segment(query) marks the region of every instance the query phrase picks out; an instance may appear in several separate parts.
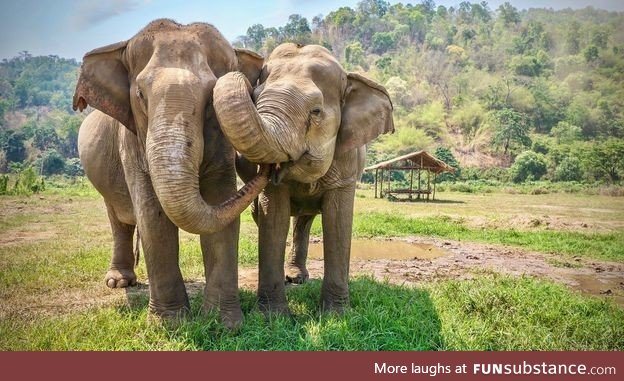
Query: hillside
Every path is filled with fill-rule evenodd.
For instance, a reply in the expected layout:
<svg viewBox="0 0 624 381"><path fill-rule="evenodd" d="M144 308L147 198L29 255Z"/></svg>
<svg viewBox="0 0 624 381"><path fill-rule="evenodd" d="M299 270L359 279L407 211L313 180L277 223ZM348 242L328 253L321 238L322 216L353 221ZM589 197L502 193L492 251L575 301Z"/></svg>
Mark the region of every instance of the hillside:
<svg viewBox="0 0 624 381"><path fill-rule="evenodd" d="M461 167L489 168L509 167L517 158L543 169L533 171L531 177L519 176L504 170L488 170L494 178L521 180L543 177L554 180L619 181L624 175L624 14L593 9L554 11L550 9L517 10L510 2L492 10L486 3L461 2L455 7L438 6L431 0L415 4L390 4L382 0L363 0L355 8L343 7L310 20L293 14L284 26L253 25L233 43L268 55L277 44L286 41L321 44L329 48L348 70L361 72L383 84L393 97L396 133L377 140L369 149L369 163L419 149L449 149ZM4 167L16 157L9 155L10 138L35 122L37 130L51 118L75 123L75 115L68 109L78 64L55 57L19 57L0 65L0 109L3 125L0 140L6 157ZM31 160L49 148L36 144L25 130L25 144L35 148L24 160ZM50 111L41 117L34 107L48 107ZM54 124L57 137L63 137L62 127ZM37 68L56 73L51 76L42 75ZM55 146L66 158L69 153ZM9 120L18 121L7 127ZM59 80L66 86L57 87Z"/></svg>

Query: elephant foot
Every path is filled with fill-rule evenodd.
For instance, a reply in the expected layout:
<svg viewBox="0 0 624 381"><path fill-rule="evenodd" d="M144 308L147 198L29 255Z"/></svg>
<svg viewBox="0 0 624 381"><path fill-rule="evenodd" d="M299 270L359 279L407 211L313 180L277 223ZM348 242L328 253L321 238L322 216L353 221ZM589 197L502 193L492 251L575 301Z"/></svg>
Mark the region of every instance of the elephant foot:
<svg viewBox="0 0 624 381"><path fill-rule="evenodd" d="M222 297L216 289L207 285L204 294L204 302L202 309L205 314L210 314L218 312L221 319L221 323L228 329L234 331L238 330L243 322L243 312L240 307L240 301L238 297L238 290L230 294L230 297Z"/></svg>
<svg viewBox="0 0 624 381"><path fill-rule="evenodd" d="M302 284L306 282L309 278L309 274L307 269L304 264L300 266L295 264L288 264L285 269L286 277L286 282L294 284Z"/></svg>
<svg viewBox="0 0 624 381"><path fill-rule="evenodd" d="M272 316L283 316L288 317L292 316L290 311L286 303L275 304L265 303L258 303L258 307L260 311L266 318L270 318Z"/></svg>
<svg viewBox="0 0 624 381"><path fill-rule="evenodd" d="M167 309L163 309L152 306L152 303L150 302L148 317L148 322L166 326L167 327L174 328L180 325L185 318L190 314L190 306L184 306L176 308Z"/></svg>
<svg viewBox="0 0 624 381"><path fill-rule="evenodd" d="M106 285L110 288L123 288L131 286L136 286L137 282L136 275L133 270L117 269L111 269L106 273L105 280Z"/></svg>
<svg viewBox="0 0 624 381"><path fill-rule="evenodd" d="M321 307L324 312L333 313L341 315L345 313L350 307L350 302L348 293L343 295L331 295L328 293L322 292L321 299Z"/></svg>
<svg viewBox="0 0 624 381"><path fill-rule="evenodd" d="M224 327L232 331L236 331L240 328L243 323L243 313L239 305L237 308L228 308L220 307L217 305L204 302L204 306L201 308L206 315L219 313L219 316Z"/></svg>

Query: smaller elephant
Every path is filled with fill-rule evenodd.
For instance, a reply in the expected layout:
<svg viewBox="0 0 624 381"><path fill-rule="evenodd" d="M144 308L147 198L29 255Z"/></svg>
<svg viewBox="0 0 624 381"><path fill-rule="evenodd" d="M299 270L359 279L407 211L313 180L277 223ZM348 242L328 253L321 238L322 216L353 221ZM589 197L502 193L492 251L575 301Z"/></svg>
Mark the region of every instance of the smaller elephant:
<svg viewBox="0 0 624 381"><path fill-rule="evenodd" d="M295 253L307 251L306 242L314 215L322 214L324 261L324 273L321 294L321 304L324 309L340 312L349 305L348 280L355 186L362 173L366 157L366 144L381 134L393 132L392 103L386 90L380 85L358 74L346 72L328 50L318 45L301 45L286 43L277 47L264 64L258 85L250 96L250 84L243 74L234 72L226 74L218 80L214 90L215 113L226 136L240 154L251 163L277 163L278 169L272 173L272 182L262 191L257 201L257 222L259 230L259 272L258 301L260 309L267 312L289 313L285 292L284 256L291 215L295 217ZM236 166L242 179L249 178L254 171L244 170L248 167L240 157ZM294 263L300 277L306 277L305 258L302 263Z"/></svg>
<svg viewBox="0 0 624 381"><path fill-rule="evenodd" d="M214 115L212 91L218 77L235 70L245 72L251 81L257 81L264 59L254 53L234 49L212 25L200 23L181 25L165 18L150 23L130 40L96 49L85 55L74 97L74 109L83 110L89 105L96 109L84 121L79 132L79 154L87 176L104 198L113 234L114 244L111 266L105 280L109 287L125 287L136 282L133 266L132 242L135 229L139 229L149 280L149 311L163 318L176 317L187 313L190 306L178 261L180 228L200 236L206 279L203 310L219 309L224 326L235 328L243 319L239 300L237 263L240 214L267 184L269 170L266 166L240 190L236 192L235 151L225 138Z"/></svg>

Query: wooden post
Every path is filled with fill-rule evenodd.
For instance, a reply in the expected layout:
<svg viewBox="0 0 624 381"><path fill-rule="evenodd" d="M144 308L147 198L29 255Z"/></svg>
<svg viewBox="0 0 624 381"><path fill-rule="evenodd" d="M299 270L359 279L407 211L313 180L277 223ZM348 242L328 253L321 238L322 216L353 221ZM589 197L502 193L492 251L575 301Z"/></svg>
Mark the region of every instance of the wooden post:
<svg viewBox="0 0 624 381"><path fill-rule="evenodd" d="M409 195L409 200L412 200L413 184L413 166L410 170L410 178Z"/></svg>
<svg viewBox="0 0 624 381"><path fill-rule="evenodd" d="M420 167L418 171L418 199L422 198L421 197L422 188L421 179L421 173L423 166L423 158L421 155L420 160Z"/></svg>
<svg viewBox="0 0 624 381"><path fill-rule="evenodd" d="M433 200L435 201L436 185L437 173L434 173L434 177L433 194Z"/></svg>
<svg viewBox="0 0 624 381"><path fill-rule="evenodd" d="M430 197L431 188L430 183L430 172L431 171L427 170L427 201L429 201Z"/></svg>
<svg viewBox="0 0 624 381"><path fill-rule="evenodd" d="M381 177L380 188L380 198L384 199L382 198L384 197L383 195L383 190L384 174L384 170L385 169L381 168L381 174L380 179Z"/></svg>
<svg viewBox="0 0 624 381"><path fill-rule="evenodd" d="M374 183L375 185L375 198L377 198L377 194L378 178L378 168L376 168L375 171Z"/></svg>

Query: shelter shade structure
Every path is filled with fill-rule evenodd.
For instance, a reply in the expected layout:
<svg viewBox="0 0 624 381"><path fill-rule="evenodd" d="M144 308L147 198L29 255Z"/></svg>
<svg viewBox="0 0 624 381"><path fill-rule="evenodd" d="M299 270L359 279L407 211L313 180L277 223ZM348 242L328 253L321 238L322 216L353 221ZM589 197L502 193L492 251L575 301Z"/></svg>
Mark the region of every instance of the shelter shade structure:
<svg viewBox="0 0 624 381"><path fill-rule="evenodd" d="M430 195L435 201L435 186L437 175L444 172L454 172L455 169L424 150L411 153L364 168L368 172L374 172L375 192L375 198L382 198L387 195L392 196L396 198L400 195L407 195L408 200L412 200L415 194L417 200L423 198L430 199Z"/></svg>

